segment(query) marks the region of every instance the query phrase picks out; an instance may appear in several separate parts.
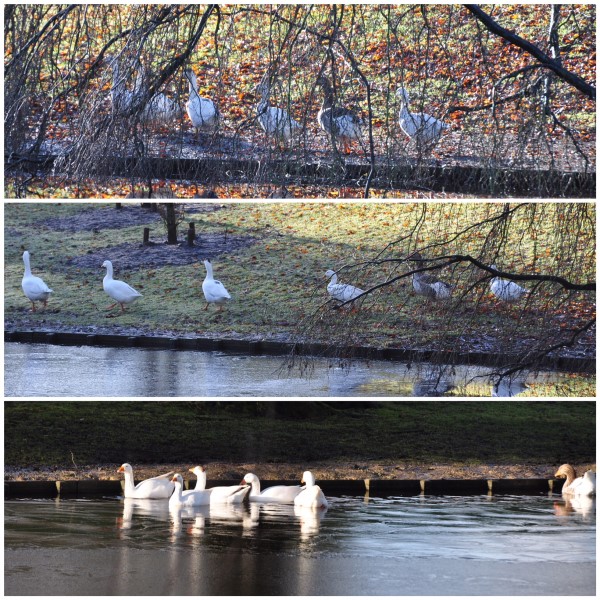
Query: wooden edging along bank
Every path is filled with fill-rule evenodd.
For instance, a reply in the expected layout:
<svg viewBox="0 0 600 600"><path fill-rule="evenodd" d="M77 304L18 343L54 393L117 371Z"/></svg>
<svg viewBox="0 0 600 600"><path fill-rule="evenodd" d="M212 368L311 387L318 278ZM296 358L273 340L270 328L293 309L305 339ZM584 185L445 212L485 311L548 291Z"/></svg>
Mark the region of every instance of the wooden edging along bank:
<svg viewBox="0 0 600 600"><path fill-rule="evenodd" d="M367 479L363 480L322 480L318 482L326 495L363 495L367 493L372 497L431 495L475 495L498 494L531 495L554 493L560 493L565 480L540 479L446 480L382 480ZM90 479L86 480L51 481L4 481L4 499L47 498L69 498L111 496L118 496L123 494L123 480L99 480ZM273 485L296 485L298 481L262 481L263 488ZM207 488L219 485L237 485L239 481L208 481ZM195 486L195 480L186 481L186 486L189 490Z"/></svg>
<svg viewBox="0 0 600 600"><path fill-rule="evenodd" d="M257 355L288 355L293 351L299 355L326 357L344 356L350 358L375 360L428 362L438 364L493 366L497 367L513 364L518 357L508 354L499 354L480 352L464 352L404 349L400 348L379 348L367 346L357 346L350 348L341 348L321 343L306 343L296 344L267 340L251 340L208 338L196 338L153 336L134 336L111 334L93 334L38 331L5 331L4 342L41 343L60 345L121 347L130 348L147 348L179 350L216 351ZM556 371L596 373L596 358L556 357L544 357L539 366Z"/></svg>

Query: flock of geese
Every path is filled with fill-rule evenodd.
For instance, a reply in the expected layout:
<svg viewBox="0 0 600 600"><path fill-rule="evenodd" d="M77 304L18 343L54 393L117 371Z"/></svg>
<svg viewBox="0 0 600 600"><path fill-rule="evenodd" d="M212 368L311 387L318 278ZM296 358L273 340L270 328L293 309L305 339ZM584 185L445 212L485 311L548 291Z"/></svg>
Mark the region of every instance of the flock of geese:
<svg viewBox="0 0 600 600"><path fill-rule="evenodd" d="M320 487L316 485L314 475L309 471L304 471L301 482L305 485L278 485L267 488L261 491L260 480L255 474L249 473L244 476L239 485L227 486L218 486L206 489L207 476L205 467L197 466L188 470L197 476L196 484L193 490L183 491L183 477L178 473L169 473L142 481L136 485L134 480L133 469L129 463L125 463L119 467L118 472L123 473L125 478L124 497L136 499L169 499L169 507L190 507L217 504L240 504L247 500L251 502L289 504L301 507L319 509L328 507L328 502ZM575 469L570 464L564 464L555 472L555 477L566 479L561 491L564 496L594 496L596 487L596 473L589 469L582 477L576 477Z"/></svg>
<svg viewBox="0 0 600 600"><path fill-rule="evenodd" d="M415 271L412 276L413 288L416 294L435 300L442 301L450 299L455 286L438 279L434 275L420 271ZM514 303L530 292L512 281L497 277L493 277L490 282L490 291L495 297L504 302ZM341 303L351 302L366 293L363 289L348 284L338 283L337 273L332 270L328 270L325 275L330 279L327 290L331 298ZM416 252L409 256L407 259L418 264L425 260L420 253ZM495 265L491 265L492 269L497 270Z"/></svg>
<svg viewBox="0 0 600 600"><path fill-rule="evenodd" d="M356 113L338 103L330 80L321 74L315 84L323 89L323 101L317 115L318 126L331 138L333 146L337 149L336 142L340 143L344 152L349 153L352 141L361 139L363 122ZM268 69L256 89L259 99L256 109L258 123L268 137L280 144L288 145L303 127L293 118L288 110L270 105L271 82L274 77L272 71ZM410 112L409 107L410 98L406 89L400 86L396 92L400 105L398 122L403 133L422 150L429 150L436 144L449 125L429 114L422 112ZM111 100L114 113L130 116L143 102L148 93L146 70L138 58L134 64L136 73L132 91L127 86L127 74L122 73L118 58L112 55L105 55L107 63L112 70ZM188 67L183 73L189 84L189 98L185 105L186 112L195 130L197 138L200 131L213 133L217 131L222 116L213 100L200 96L197 78L193 70ZM178 104L161 91L145 102L144 109L137 114L141 121L149 124L165 126L182 114Z"/></svg>
<svg viewBox="0 0 600 600"><path fill-rule="evenodd" d="M300 507L317 509L328 508L328 502L320 487L316 485L314 475L309 471L304 471L301 482L303 485L278 485L261 490L259 477L252 473L245 474L239 485L227 486L218 486L206 489L207 476L205 467L197 466L188 470L197 476L195 488L190 490L183 491L183 477L178 473L169 473L142 481L136 485L134 480L133 469L129 463L125 463L119 467L118 472L123 473L125 479L124 498L169 500L169 508L203 506L217 504L240 504L247 500L251 502L289 504Z"/></svg>
<svg viewBox="0 0 600 600"><path fill-rule="evenodd" d="M125 282L113 278L113 266L111 261L105 260L101 266L107 270L103 282L103 289L115 302L105 309L110 310L119 304L122 312L125 312L125 306L138 300L143 295ZM451 297L454 286L422 271L414 271L412 280L414 292L419 295L436 300L447 300ZM40 277L32 275L30 264L30 256L28 251L24 251L23 258L25 268L22 283L22 290L32 305L32 312L36 311L35 302L42 302L44 308L52 291ZM231 296L221 281L214 279L212 263L208 259L203 261L207 272L202 287L206 302L205 311L211 303L217 305L221 311L224 304L231 300ZM365 294L365 290L349 284L339 283L337 273L329 269L325 274L328 279L327 292L331 298L343 304L352 301ZM490 292L500 300L511 303L517 301L530 291L511 281L494 276L490 282ZM420 253L416 252L407 258L418 264L425 260ZM495 264L490 267L496 269Z"/></svg>

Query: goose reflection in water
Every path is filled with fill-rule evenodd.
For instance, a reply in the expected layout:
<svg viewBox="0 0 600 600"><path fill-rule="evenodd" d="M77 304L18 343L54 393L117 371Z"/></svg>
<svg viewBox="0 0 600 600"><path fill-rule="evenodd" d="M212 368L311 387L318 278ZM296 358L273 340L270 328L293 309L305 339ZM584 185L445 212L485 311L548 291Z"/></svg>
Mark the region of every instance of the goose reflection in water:
<svg viewBox="0 0 600 600"><path fill-rule="evenodd" d="M595 497L587 496L563 496L562 500L558 500L554 502L554 511L557 516L562 517L567 517L574 514L581 515L584 521L589 521L595 516L596 502Z"/></svg>
<svg viewBox="0 0 600 600"><path fill-rule="evenodd" d="M117 519L117 525L120 530L128 530L132 527L135 516L140 517L148 517L163 521L167 521L169 514L168 503L163 500L137 499L128 498L123 498L123 513L122 517Z"/></svg>
<svg viewBox="0 0 600 600"><path fill-rule="evenodd" d="M304 542L311 537L319 533L321 520L325 515L329 507L309 507L294 505L294 513L300 524L300 530L301 538Z"/></svg>

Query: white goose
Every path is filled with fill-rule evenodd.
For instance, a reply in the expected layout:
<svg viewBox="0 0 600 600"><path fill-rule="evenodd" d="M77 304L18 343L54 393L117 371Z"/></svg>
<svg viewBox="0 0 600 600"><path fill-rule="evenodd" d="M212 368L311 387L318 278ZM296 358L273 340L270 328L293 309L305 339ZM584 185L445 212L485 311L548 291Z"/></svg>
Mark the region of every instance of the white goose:
<svg viewBox="0 0 600 600"><path fill-rule="evenodd" d="M174 490L169 499L169 510L180 507L188 507L205 506L210 505L211 491L209 490L193 490L183 491L183 479L181 475L176 473L171 480L174 486Z"/></svg>
<svg viewBox="0 0 600 600"><path fill-rule="evenodd" d="M321 108L318 113L317 118L320 128L333 138L337 139L341 142L343 150L347 154L350 150L350 144L352 140L360 140L362 123L361 119L354 113L347 108L334 106L335 102L335 98L332 86L328 78L324 76L320 76L315 83L321 86L324 93L324 97Z"/></svg>
<svg viewBox="0 0 600 600"><path fill-rule="evenodd" d="M269 73L265 73L256 91L260 94L261 98L256 108L258 122L265 133L270 137L276 139L278 143L286 144L290 142L294 134L301 129L300 124L292 118L288 111L277 107L269 106L270 87L269 82Z"/></svg>
<svg viewBox="0 0 600 600"><path fill-rule="evenodd" d="M576 477L575 469L570 464L562 464L555 474L555 477L565 477L566 479L562 489L562 493L577 496L590 496L595 495L596 483L596 473L590 470L585 473L583 477Z"/></svg>
<svg viewBox="0 0 600 600"><path fill-rule="evenodd" d="M348 284L338 283L336 271L331 270L327 270L325 274L330 280L327 286L327 291L332 298L343 303L354 299L364 293L364 290Z"/></svg>
<svg viewBox="0 0 600 600"><path fill-rule="evenodd" d="M498 298L506 302L515 302L525 295L529 293L529 290L520 286L514 282L498 277L494 277L490 282L490 291ZM491 268L497 270L496 265L491 265Z"/></svg>
<svg viewBox="0 0 600 600"><path fill-rule="evenodd" d="M189 83L189 99L186 103L186 110L189 118L195 129L197 139L200 130L209 130L213 132L217 129L220 115L216 106L212 100L199 96L197 77L192 69L185 69L184 74Z"/></svg>
<svg viewBox="0 0 600 600"><path fill-rule="evenodd" d="M146 104L141 115L141 119L147 123L158 127L167 125L180 115L180 110L178 105L165 94L161 92L157 92ZM147 93L147 75L146 70L142 63L138 60L138 74L136 80L136 84L135 95L141 95Z"/></svg>
<svg viewBox="0 0 600 600"><path fill-rule="evenodd" d="M135 485L134 481L133 470L129 463L123 463L116 472L124 472L125 482L124 492L125 498L142 499L165 499L170 497L174 489L174 485L169 479L173 473L166 474L145 480Z"/></svg>
<svg viewBox="0 0 600 600"><path fill-rule="evenodd" d="M417 294L436 300L447 300L451 298L454 286L437 278L429 273L421 272L415 272L413 275L413 288ZM424 260L422 256L419 252L415 252L408 259L419 264Z"/></svg>
<svg viewBox="0 0 600 600"><path fill-rule="evenodd" d="M135 301L143 295L123 281L113 279L113 267L111 261L107 260L103 262L102 267L107 269L107 272L103 280L103 289L108 295L116 301L116 302L105 309L110 310L118 303L121 307L121 312L125 312L125 304L129 304Z"/></svg>
<svg viewBox="0 0 600 600"><path fill-rule="evenodd" d="M301 482L306 484L305 489L295 497L294 502L295 506L299 506L309 508L324 508L328 507L328 502L320 487L315 484L315 477L310 471L305 471Z"/></svg>
<svg viewBox="0 0 600 600"><path fill-rule="evenodd" d="M205 310L208 309L209 304L213 303L219 305L219 311L221 311L223 305L232 298L223 284L219 281L214 279L213 274L213 269L210 260L206 259L204 263L207 273L202 285L202 289L207 303Z"/></svg>
<svg viewBox="0 0 600 600"><path fill-rule="evenodd" d="M211 504L224 502L234 504L242 504L250 490L250 486L246 485L235 485L233 486L216 486L208 489L211 493ZM207 478L206 469L201 466L197 466L189 470L196 475L197 479L195 489L197 491L202 491L206 489L206 482Z"/></svg>
<svg viewBox="0 0 600 600"><path fill-rule="evenodd" d="M125 82L125 76L121 73L117 57L107 53L105 57L112 72L111 101L114 113L125 114L131 107L141 84L141 78L139 74L136 79L136 83L134 91L127 90Z"/></svg>
<svg viewBox="0 0 600 600"><path fill-rule="evenodd" d="M245 483L250 485L251 489L249 498L250 502L278 503L287 504L292 504L297 496L302 492L303 488L299 485L288 486L286 485L280 485L269 487L262 491L259 478L254 473L247 473L244 477L241 483Z"/></svg>
<svg viewBox="0 0 600 600"><path fill-rule="evenodd" d="M399 123L402 130L410 139L415 141L420 148L425 148L434 145L440 138L444 130L451 128L442 121L426 113L411 113L408 108L409 104L409 93L402 87L398 87L396 94L400 101Z"/></svg>
<svg viewBox="0 0 600 600"><path fill-rule="evenodd" d="M23 256L23 260L25 267L24 275L22 279L22 288L25 295L32 303L32 312L36 312L35 301L41 301L45 309L49 295L53 292L41 278L32 275L30 265L30 256L28 251L24 251Z"/></svg>

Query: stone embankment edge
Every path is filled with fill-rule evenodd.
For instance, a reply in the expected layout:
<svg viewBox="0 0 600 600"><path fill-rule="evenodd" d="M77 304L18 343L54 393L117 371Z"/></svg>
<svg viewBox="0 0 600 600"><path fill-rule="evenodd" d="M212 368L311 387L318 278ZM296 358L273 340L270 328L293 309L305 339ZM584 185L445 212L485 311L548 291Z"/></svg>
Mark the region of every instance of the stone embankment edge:
<svg viewBox="0 0 600 600"><path fill-rule="evenodd" d="M539 479L497 479L457 480L448 479L436 480L387 480L366 479L362 480L322 480L318 482L326 495L361 495L368 494L373 497L429 495L476 495L499 494L530 495L560 493L565 480ZM4 481L4 499L47 498L76 498L123 495L123 480L90 480L42 481ZM274 480L261 482L264 488L273 485L296 485L298 481ZM208 481L207 488L219 485L237 485L239 481ZM185 481L188 489L195 487L195 480Z"/></svg>
<svg viewBox="0 0 600 600"><path fill-rule="evenodd" d="M96 334L37 331L5 331L4 342L40 343L60 345L122 347L127 348L148 348L178 350L215 351L256 355L288 355L293 351L298 355L306 356L329 357L343 356L349 358L374 360L431 362L437 364L472 365L500 367L512 364L519 359L515 355L478 352L462 352L359 346L348 348L341 348L321 343L294 343L265 340L244 340L238 339L169 337L161 336L134 336L111 334ZM596 373L596 358L559 357L544 357L538 366L556 371L587 373Z"/></svg>

